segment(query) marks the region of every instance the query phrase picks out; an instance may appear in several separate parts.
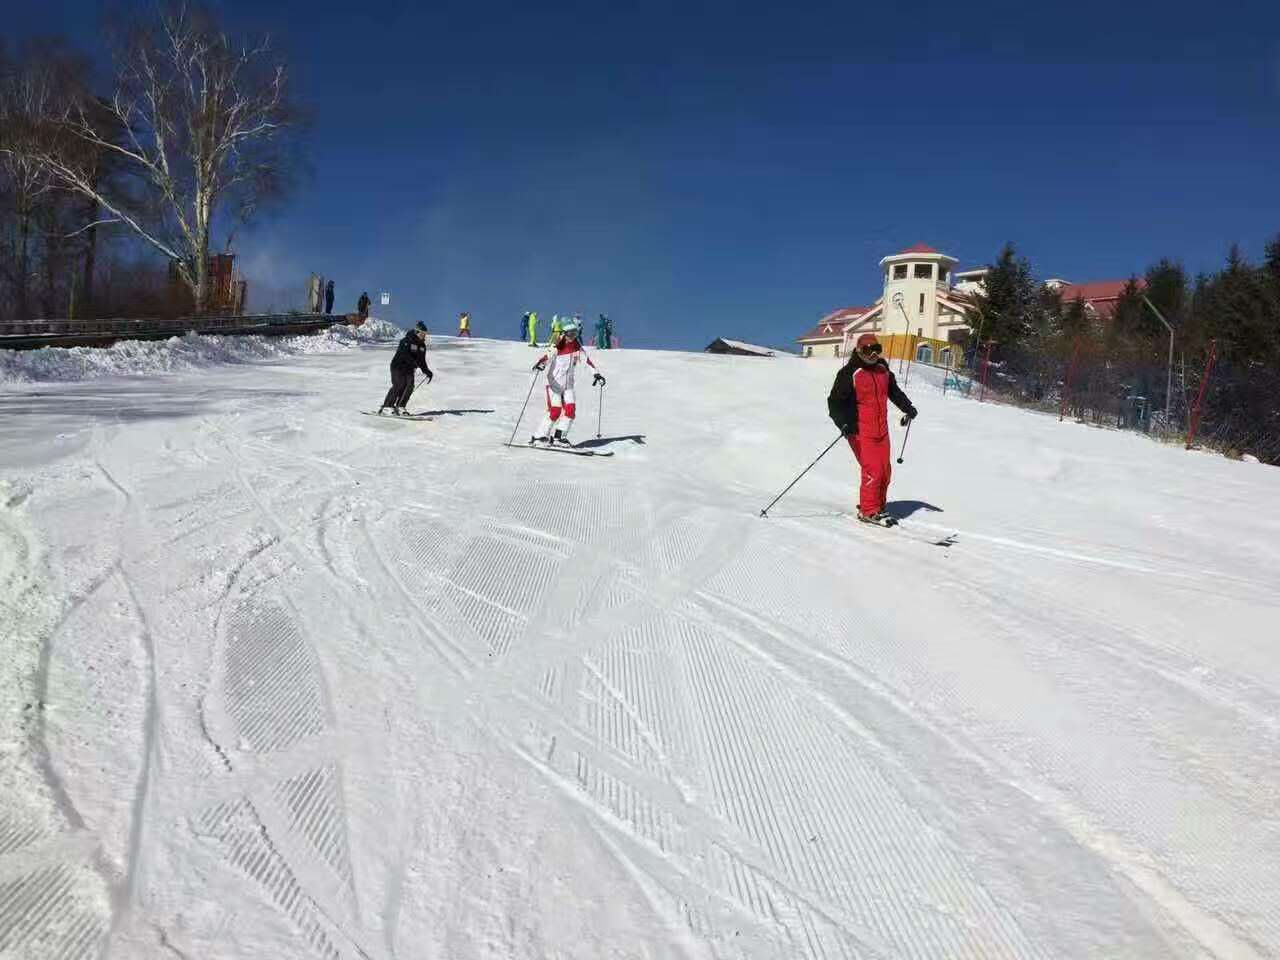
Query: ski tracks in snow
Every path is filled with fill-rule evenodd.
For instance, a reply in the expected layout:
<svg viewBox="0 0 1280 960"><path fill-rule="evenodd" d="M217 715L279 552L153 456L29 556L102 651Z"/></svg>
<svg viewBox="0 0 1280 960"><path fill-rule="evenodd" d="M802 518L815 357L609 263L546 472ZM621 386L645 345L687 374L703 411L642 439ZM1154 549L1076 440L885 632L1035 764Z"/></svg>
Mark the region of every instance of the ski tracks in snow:
<svg viewBox="0 0 1280 960"><path fill-rule="evenodd" d="M26 786L41 809L0 817L0 945L51 944L49 956L279 956L356 957L601 956L625 947L643 957L814 958L1264 955L1280 939L1273 860L1248 854L1269 844L1275 765L1243 754L1236 723L1276 745L1277 703L1260 650L1213 656L1158 632L1103 625L1088 611L1147 576L1176 604L1191 595L1265 606L1263 584L1206 576L1201 564L1083 543L1055 544L1036 530L962 533L958 550L935 550L892 532L754 514L757 434L726 437L709 418L704 443L677 451L658 442L601 463L489 455L507 432L466 418L387 438L379 426L332 410L290 413L306 396L157 427L164 462L143 462L123 425L99 433L85 454L21 507L54 511L63 495L99 510L84 543L62 544L72 600L56 611L33 601L22 615L46 639L39 682L56 696L80 683L74 649L100 669L101 712L40 704ZM10 507L0 510L0 537L17 545L0 578L35 580L40 559ZM80 756L103 756L111 797L84 774ZM1144 796L1117 789L1117 766L1143 770ZM1188 715L1214 717L1207 731L1183 730Z"/></svg>

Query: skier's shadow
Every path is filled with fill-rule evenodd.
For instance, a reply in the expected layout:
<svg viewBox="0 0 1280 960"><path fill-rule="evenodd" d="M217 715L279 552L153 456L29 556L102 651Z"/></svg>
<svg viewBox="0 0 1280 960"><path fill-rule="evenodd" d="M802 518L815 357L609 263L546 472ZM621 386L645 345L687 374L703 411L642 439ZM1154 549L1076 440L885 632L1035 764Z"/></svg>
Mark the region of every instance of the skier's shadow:
<svg viewBox="0 0 1280 960"><path fill-rule="evenodd" d="M905 519L920 511L935 512L944 512L942 508L926 502L915 500L886 501L883 511L898 520Z"/></svg>
<svg viewBox="0 0 1280 960"><path fill-rule="evenodd" d="M428 410L413 414L416 416L436 416L451 415L482 414L493 413L495 409L478 409L456 408L454 409L446 409Z"/></svg>
<svg viewBox="0 0 1280 960"><path fill-rule="evenodd" d="M611 437L605 437L589 439L575 445L580 448L588 448L604 446L616 442L629 440L636 444L645 445L645 435L640 435L631 435Z"/></svg>

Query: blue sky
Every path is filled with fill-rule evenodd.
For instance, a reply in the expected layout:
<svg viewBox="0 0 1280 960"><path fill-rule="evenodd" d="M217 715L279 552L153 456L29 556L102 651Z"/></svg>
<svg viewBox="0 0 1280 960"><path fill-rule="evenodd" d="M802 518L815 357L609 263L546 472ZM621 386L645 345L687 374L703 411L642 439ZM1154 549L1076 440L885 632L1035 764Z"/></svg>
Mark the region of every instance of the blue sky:
<svg viewBox="0 0 1280 960"><path fill-rule="evenodd" d="M477 335L513 336L521 311L610 313L626 345L700 347L718 335L784 345L832 307L870 302L878 293L878 258L920 240L958 256L962 267L988 261L1008 239L1031 258L1038 274L1082 281L1127 275L1168 254L1195 271L1216 268L1234 240L1256 257L1280 221L1280 3L1199 4L885 4L878 14L851 4L337 4L291 1L273 4L229 2L217 6L236 29L272 31L288 54L300 96L316 117L307 141L313 171L288 208L238 239L251 284L300 290L311 269L336 278L340 307L364 290L394 292L394 319L448 329L461 308L471 310ZM71 1L9 16L12 33L69 32L91 50L102 5Z"/></svg>

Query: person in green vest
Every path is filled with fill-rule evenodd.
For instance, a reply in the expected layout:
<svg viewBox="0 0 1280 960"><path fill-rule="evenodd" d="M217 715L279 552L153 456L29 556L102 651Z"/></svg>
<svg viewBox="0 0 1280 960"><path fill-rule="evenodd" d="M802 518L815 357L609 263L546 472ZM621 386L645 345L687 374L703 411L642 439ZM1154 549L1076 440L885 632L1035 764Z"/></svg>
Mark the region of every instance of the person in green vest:
<svg viewBox="0 0 1280 960"><path fill-rule="evenodd" d="M530 312L528 316L528 342L530 346L537 346L537 312Z"/></svg>
<svg viewBox="0 0 1280 960"><path fill-rule="evenodd" d="M602 312L599 316L596 326L596 344L599 349L608 349L608 329L606 316Z"/></svg>

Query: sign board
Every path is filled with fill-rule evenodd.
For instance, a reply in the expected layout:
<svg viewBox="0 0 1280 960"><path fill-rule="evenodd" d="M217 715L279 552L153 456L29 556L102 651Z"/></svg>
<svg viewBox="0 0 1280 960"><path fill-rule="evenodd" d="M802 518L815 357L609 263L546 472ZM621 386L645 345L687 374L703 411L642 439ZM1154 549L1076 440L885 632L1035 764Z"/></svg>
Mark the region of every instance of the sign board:
<svg viewBox="0 0 1280 960"><path fill-rule="evenodd" d="M380 296L381 305L386 306L390 304L390 293L383 291Z"/></svg>

